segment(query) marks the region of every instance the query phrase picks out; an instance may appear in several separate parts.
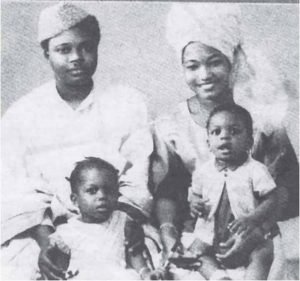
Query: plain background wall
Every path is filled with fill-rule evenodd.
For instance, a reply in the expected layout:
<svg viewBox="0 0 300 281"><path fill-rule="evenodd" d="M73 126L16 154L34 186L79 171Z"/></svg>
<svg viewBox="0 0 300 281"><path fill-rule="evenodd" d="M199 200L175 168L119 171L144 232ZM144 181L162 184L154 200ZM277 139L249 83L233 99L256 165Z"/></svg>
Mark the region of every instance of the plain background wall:
<svg viewBox="0 0 300 281"><path fill-rule="evenodd" d="M191 94L184 81L181 68L173 49L168 45L165 36L165 25L166 16L171 4L167 2L113 2L88 1L76 3L95 15L99 20L102 30L102 37L99 49L99 58L98 69L94 77L95 81L105 86L114 83L127 84L139 90L145 95L148 105L151 119L162 114L169 112L180 102ZM37 41L37 27L38 17L41 10L54 2L20 2L2 2L2 66L1 70L2 114L16 100L29 91L52 78L52 73L44 57ZM299 55L298 51L299 41L299 15L298 4L241 4L243 16L243 26L246 41L259 45L268 55L274 65L289 83L290 106L286 120L288 131L295 149L298 154L298 138L299 132L298 123L298 95Z"/></svg>

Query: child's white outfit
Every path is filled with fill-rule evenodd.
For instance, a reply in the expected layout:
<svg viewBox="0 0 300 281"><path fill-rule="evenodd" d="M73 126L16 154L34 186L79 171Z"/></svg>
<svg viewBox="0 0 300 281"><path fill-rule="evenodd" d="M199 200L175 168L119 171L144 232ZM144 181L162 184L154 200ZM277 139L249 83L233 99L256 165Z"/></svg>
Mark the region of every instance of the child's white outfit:
<svg viewBox="0 0 300 281"><path fill-rule="evenodd" d="M125 254L125 238L124 231L127 214L119 211L114 211L110 219L102 223L87 223L83 222L77 218L72 218L65 224L59 226L56 231L50 236L51 241L61 247L61 243L70 249L71 255L68 271L74 273L78 270L79 274L72 279L116 280L140 279L138 275L134 270L126 269Z"/></svg>
<svg viewBox="0 0 300 281"><path fill-rule="evenodd" d="M215 159L210 160L202 166L197 167L193 175L191 191L197 194L201 194L204 200L209 199L210 210L208 216L205 218L201 217L197 220L194 232L196 237L212 246L216 231L215 226L215 214L222 204L224 199L224 193L225 193L230 206L229 207L235 219L239 218L248 214L254 210L258 204L257 198L260 198L267 194L271 191L276 188L276 184L269 173L266 166L250 157L241 165L233 167L221 167L216 164ZM227 225L222 226L227 228Z"/></svg>

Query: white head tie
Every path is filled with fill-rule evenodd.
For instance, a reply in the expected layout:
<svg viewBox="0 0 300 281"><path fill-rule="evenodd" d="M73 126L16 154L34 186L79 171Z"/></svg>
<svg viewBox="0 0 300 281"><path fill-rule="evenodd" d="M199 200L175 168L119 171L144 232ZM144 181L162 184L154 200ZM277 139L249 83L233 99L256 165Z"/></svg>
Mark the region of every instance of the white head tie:
<svg viewBox="0 0 300 281"><path fill-rule="evenodd" d="M43 10L40 14L38 26L38 40L40 43L45 40L54 37L62 32L67 30L74 26L86 18L89 14L84 10L70 3L66 3L62 2L53 6L48 7Z"/></svg>
<svg viewBox="0 0 300 281"><path fill-rule="evenodd" d="M229 60L231 62L233 62L233 54L235 49L242 41L240 29L240 10L238 4L200 3L185 3L183 4L177 3L172 5L171 9L168 15L167 22L167 39L174 48L181 59L183 49L188 43L196 41L215 48L222 52Z"/></svg>
<svg viewBox="0 0 300 281"><path fill-rule="evenodd" d="M288 103L288 99L282 79L265 55L258 48L244 44L241 27L241 12L239 4L217 3L174 3L171 8L167 18L166 29L166 36L169 43L175 50L180 61L182 60L182 51L184 47L191 42L198 42L214 48L220 51L228 58L232 65L232 85L235 102L243 106L249 110L257 126L265 132L272 123L275 126L279 125L285 117Z"/></svg>

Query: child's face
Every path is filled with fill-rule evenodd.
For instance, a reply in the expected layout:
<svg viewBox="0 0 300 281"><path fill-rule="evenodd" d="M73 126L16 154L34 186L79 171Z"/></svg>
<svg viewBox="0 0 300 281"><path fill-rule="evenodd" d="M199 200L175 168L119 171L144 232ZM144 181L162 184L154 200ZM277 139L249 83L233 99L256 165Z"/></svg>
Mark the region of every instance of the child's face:
<svg viewBox="0 0 300 281"><path fill-rule="evenodd" d="M91 35L76 27L75 27L67 30L55 37L50 39L48 50L48 59L54 72L57 83L61 83L70 86L82 86L91 82L91 78L95 71L97 64L97 51L98 43L93 39Z"/></svg>
<svg viewBox="0 0 300 281"><path fill-rule="evenodd" d="M116 205L118 196L118 180L116 176L111 172L107 170L99 170L95 168L87 169L82 171L80 176L81 180L77 187L77 194L72 193L71 198L75 205L79 207L83 221L90 223L98 223L106 221L110 216Z"/></svg>
<svg viewBox="0 0 300 281"><path fill-rule="evenodd" d="M251 136L248 135L244 122L235 115L229 112L223 111L225 112L219 112L212 116L209 124L208 133L208 142L210 149L215 156L217 160L221 160L227 162L234 162L238 160L242 157L247 153L251 146Z"/></svg>

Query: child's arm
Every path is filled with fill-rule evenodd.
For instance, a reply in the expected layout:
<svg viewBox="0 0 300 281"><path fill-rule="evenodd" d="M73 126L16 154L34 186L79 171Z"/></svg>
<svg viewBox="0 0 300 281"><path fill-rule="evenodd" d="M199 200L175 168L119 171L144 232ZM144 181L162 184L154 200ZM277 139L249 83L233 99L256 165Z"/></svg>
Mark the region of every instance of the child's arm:
<svg viewBox="0 0 300 281"><path fill-rule="evenodd" d="M229 226L229 230L234 233L249 232L253 231L255 227L262 227L265 222L269 221L270 218L272 218L277 205L277 198L275 190L273 190L261 198L261 202L254 211L245 216L235 220Z"/></svg>

